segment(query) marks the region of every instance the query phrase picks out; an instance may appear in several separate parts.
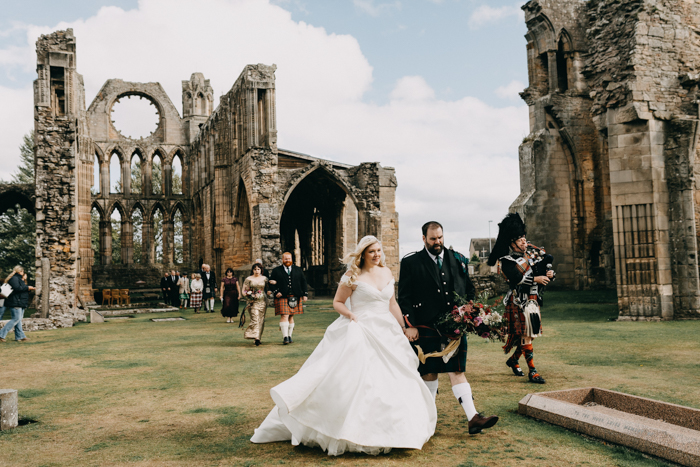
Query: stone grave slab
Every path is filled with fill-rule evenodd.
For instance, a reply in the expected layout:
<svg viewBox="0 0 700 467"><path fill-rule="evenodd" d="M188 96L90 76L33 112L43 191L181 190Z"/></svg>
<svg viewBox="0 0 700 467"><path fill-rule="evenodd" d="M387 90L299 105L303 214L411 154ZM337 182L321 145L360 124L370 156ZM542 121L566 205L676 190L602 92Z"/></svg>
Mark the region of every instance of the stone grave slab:
<svg viewBox="0 0 700 467"><path fill-rule="evenodd" d="M150 320L154 322L171 321L186 320L185 318L179 317L172 317L168 318L153 318Z"/></svg>
<svg viewBox="0 0 700 467"><path fill-rule="evenodd" d="M15 428L18 426L18 394L17 390L11 389L0 389L0 430L5 430Z"/></svg>
<svg viewBox="0 0 700 467"><path fill-rule="evenodd" d="M687 466L700 466L700 410L598 388L582 388L576 389L536 393L525 396L519 403L519 413L534 418L591 436L622 445Z"/></svg>

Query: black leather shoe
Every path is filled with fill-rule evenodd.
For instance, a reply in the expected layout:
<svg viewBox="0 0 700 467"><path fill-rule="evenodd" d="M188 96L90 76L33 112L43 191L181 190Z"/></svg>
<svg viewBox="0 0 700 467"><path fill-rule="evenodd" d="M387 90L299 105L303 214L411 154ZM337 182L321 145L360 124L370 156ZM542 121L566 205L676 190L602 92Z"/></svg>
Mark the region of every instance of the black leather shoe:
<svg viewBox="0 0 700 467"><path fill-rule="evenodd" d="M283 344L286 345L289 343L289 337L284 337L283 340Z"/></svg>
<svg viewBox="0 0 700 467"><path fill-rule="evenodd" d="M468 423L469 430L469 434L476 434L480 433L484 429L489 428L493 426L498 422L499 418L498 416L483 417L481 414L477 413Z"/></svg>
<svg viewBox="0 0 700 467"><path fill-rule="evenodd" d="M511 368L515 376L519 376L521 377L525 376L524 372L522 370L519 366L518 363L510 359L506 360L506 365Z"/></svg>
<svg viewBox="0 0 700 467"><path fill-rule="evenodd" d="M288 339L288 343L291 343L289 344L293 343L293 340L291 336L289 336Z"/></svg>
<svg viewBox="0 0 700 467"><path fill-rule="evenodd" d="M538 384L545 384L545 381L543 377L536 372L535 371L531 371L528 375L529 379L530 382Z"/></svg>
<svg viewBox="0 0 700 467"><path fill-rule="evenodd" d="M259 346L261 343L261 341L257 339L255 341L255 346Z"/></svg>

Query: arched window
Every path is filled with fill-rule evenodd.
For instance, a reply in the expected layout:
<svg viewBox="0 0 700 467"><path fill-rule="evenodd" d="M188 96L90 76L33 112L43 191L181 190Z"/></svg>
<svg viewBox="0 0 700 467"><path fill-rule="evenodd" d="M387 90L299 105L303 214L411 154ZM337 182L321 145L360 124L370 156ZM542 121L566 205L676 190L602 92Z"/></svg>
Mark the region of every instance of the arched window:
<svg viewBox="0 0 700 467"><path fill-rule="evenodd" d="M163 191L163 182L162 159L160 153L156 152L153 158L152 171L151 175L152 185L152 194L161 194Z"/></svg>
<svg viewBox="0 0 700 467"><path fill-rule="evenodd" d="M110 218L111 227L112 247L112 264L121 264L121 229L122 217L119 209L115 208L112 212Z"/></svg>
<svg viewBox="0 0 700 467"><path fill-rule="evenodd" d="M99 158L96 153L94 157L93 178L93 184L91 188L91 194L95 195L100 193L100 165Z"/></svg>
<svg viewBox="0 0 700 467"><path fill-rule="evenodd" d="M173 223L174 237L173 246L174 250L173 253L174 263L178 264L182 264L184 261L184 254L183 229L184 231L183 215L179 207L178 207L173 218Z"/></svg>
<svg viewBox="0 0 700 467"><path fill-rule="evenodd" d="M206 110L205 107L205 101L204 97L202 93L198 93L196 100L195 109L195 114L198 115L204 115Z"/></svg>
<svg viewBox="0 0 700 467"><path fill-rule="evenodd" d="M133 263L143 263L144 256L143 253L143 225L144 213L141 207L137 205L132 214L133 247Z"/></svg>
<svg viewBox="0 0 700 467"><path fill-rule="evenodd" d="M110 175L110 193L122 193L121 166L119 155L115 152L112 152L110 159L110 165L109 169Z"/></svg>
<svg viewBox="0 0 700 467"><path fill-rule="evenodd" d="M101 264L100 233L100 214L97 208L93 207L91 211L91 245L93 253L93 264L97 265Z"/></svg>
<svg viewBox="0 0 700 467"><path fill-rule="evenodd" d="M177 153L173 158L172 167L172 194L183 194L182 185L182 174L182 165L181 154Z"/></svg>
<svg viewBox="0 0 700 467"><path fill-rule="evenodd" d="M154 263L163 263L163 221L164 217L162 208L159 205L153 213L152 222L152 228L154 239L153 248L154 246Z"/></svg>
<svg viewBox="0 0 700 467"><path fill-rule="evenodd" d="M141 168L142 164L142 160L141 156L139 152L134 152L131 159L131 193L138 194L142 194L142 172Z"/></svg>

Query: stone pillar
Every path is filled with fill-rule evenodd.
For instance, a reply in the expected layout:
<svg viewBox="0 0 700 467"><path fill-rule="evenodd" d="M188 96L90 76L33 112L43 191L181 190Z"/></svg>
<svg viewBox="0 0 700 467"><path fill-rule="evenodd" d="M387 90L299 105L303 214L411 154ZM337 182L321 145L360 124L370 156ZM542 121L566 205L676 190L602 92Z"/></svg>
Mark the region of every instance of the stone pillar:
<svg viewBox="0 0 700 467"><path fill-rule="evenodd" d="M0 431L16 428L18 425L18 394L17 390L11 389L0 389Z"/></svg>
<svg viewBox="0 0 700 467"><path fill-rule="evenodd" d="M147 214L145 212L142 227L142 232L141 236L142 240L141 253L141 264L154 264L154 250L153 246L154 242L153 236L154 234L152 224L152 222Z"/></svg>
<svg viewBox="0 0 700 467"><path fill-rule="evenodd" d="M133 225L130 219L122 219L121 224L121 260L123 265L132 264L133 262Z"/></svg>
<svg viewBox="0 0 700 467"><path fill-rule="evenodd" d="M168 264L166 265L174 264L174 225L172 220L164 220L162 228L163 228L163 243L162 247L163 249L163 264Z"/></svg>
<svg viewBox="0 0 700 467"><path fill-rule="evenodd" d="M122 191L124 195L129 196L131 193L131 176L130 171L131 173L130 161L128 160L128 156L124 155L121 161L121 169L122 187Z"/></svg>
<svg viewBox="0 0 700 467"><path fill-rule="evenodd" d="M556 55L556 50L551 50L547 52L548 68L549 94L553 93L557 90L558 86L558 75Z"/></svg>
<svg viewBox="0 0 700 467"><path fill-rule="evenodd" d="M163 179L162 181L163 187L162 185L163 192L166 196L170 196L172 193L172 164L165 164L163 161L162 170L162 175Z"/></svg>
<svg viewBox="0 0 700 467"><path fill-rule="evenodd" d="M99 222L100 253L101 259L101 265L107 265L112 264L112 237L111 220L107 219L109 220Z"/></svg>
<svg viewBox="0 0 700 467"><path fill-rule="evenodd" d="M100 165L100 192L103 196L108 197L110 190L109 160L105 161L107 162L103 161Z"/></svg>

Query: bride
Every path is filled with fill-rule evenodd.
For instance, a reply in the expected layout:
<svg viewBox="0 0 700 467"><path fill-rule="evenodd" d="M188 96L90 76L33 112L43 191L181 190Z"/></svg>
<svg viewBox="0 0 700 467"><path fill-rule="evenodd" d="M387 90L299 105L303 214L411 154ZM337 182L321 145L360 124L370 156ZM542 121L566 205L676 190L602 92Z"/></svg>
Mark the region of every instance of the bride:
<svg viewBox="0 0 700 467"><path fill-rule="evenodd" d="M262 443L291 440L293 445L319 446L330 455L339 455L345 452L387 453L393 448L420 449L434 433L437 416L433 397L417 371L419 361L402 331L405 326L401 312L394 296L394 280L391 271L385 266L381 243L372 235L361 239L355 251L343 259L349 269L341 280L333 302L334 308L341 316L328 327L322 340L295 376L271 389L270 393L276 405L251 438L253 443ZM345 305L349 298L350 307Z"/></svg>

